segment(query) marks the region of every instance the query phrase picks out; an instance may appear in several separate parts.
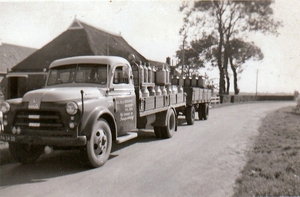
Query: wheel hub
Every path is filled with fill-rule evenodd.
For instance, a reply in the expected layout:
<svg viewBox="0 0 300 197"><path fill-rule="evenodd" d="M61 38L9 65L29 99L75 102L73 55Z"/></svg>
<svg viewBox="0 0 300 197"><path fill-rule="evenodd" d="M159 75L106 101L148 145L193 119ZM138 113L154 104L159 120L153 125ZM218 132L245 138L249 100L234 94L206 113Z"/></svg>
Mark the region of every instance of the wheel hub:
<svg viewBox="0 0 300 197"><path fill-rule="evenodd" d="M104 151L105 153L105 151L107 144L107 136L105 135L105 131L103 130L98 130L95 135L94 142L94 151L96 155L101 155Z"/></svg>

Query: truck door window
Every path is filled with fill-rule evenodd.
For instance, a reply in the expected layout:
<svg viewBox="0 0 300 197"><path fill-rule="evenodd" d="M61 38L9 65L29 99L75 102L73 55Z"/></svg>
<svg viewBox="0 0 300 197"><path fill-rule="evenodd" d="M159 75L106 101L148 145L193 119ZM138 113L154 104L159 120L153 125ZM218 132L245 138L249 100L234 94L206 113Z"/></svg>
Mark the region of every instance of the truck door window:
<svg viewBox="0 0 300 197"><path fill-rule="evenodd" d="M126 66L119 66L117 67L116 68L114 74L113 83L116 84L128 84L129 82L129 68Z"/></svg>

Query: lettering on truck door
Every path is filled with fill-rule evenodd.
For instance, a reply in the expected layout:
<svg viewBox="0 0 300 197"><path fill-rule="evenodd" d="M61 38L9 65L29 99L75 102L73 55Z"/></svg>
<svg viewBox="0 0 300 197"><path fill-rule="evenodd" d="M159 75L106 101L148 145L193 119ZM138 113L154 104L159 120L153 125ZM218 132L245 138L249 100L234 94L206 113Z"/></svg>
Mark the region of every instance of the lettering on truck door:
<svg viewBox="0 0 300 197"><path fill-rule="evenodd" d="M134 130L136 127L136 109L135 98L134 87L132 82L132 78L130 78L131 73L128 65L122 65L116 67L112 81L113 89L111 93L113 94L115 105L114 103L115 110L114 108L114 113L118 128L118 134L125 134L126 132Z"/></svg>

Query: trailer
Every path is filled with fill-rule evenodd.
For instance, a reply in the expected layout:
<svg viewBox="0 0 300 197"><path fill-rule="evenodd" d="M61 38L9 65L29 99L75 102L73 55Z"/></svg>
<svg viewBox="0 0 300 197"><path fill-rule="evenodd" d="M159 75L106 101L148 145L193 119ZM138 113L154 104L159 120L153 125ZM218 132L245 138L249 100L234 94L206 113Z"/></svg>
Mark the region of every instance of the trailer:
<svg viewBox="0 0 300 197"><path fill-rule="evenodd" d="M157 138L171 138L177 129L177 118L181 115L186 117L187 124L192 125L195 119L195 111L198 112L199 119L207 120L211 93L209 89L198 87L192 83L188 84L173 83L168 64L162 64L155 67L147 63L136 62L132 55L130 63L125 58L110 56L79 56L68 58L60 59L51 63L45 86L46 87L28 92L22 98L10 99L1 103L0 107L2 114L0 122L0 140L9 142L9 149L13 156L21 163L30 163L36 161L43 152L47 153L57 149L77 148L83 151L91 167L99 167L105 164L109 157L113 141L121 143L134 138L138 136L138 131L147 127L152 127Z"/></svg>

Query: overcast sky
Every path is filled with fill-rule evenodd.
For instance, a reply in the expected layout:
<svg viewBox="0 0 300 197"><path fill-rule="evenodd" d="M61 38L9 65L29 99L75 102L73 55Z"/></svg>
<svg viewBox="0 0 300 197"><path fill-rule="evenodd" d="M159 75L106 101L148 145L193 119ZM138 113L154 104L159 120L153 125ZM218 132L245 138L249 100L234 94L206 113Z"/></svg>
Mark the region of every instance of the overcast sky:
<svg viewBox="0 0 300 197"><path fill-rule="evenodd" d="M129 1L82 1L84 0L71 1L56 0L50 1L30 1L26 0L12 1L6 1L0 0L0 39L2 43L6 43L20 45L29 47L40 48L68 29L75 17L81 21L101 29L117 34L121 33L122 37L133 47L148 59L164 62L167 56L174 58L175 52L179 47L180 43L179 30L183 23L182 14L178 11L181 1L177 0L167 0L153 1L149 0ZM258 91L271 93L280 92L292 93L296 90L300 91L300 19L299 15L300 1L296 0L276 0L274 5L275 17L283 21L284 26L278 30L280 34L279 37L256 34L252 36L255 44L261 47L265 57L263 61L252 63L247 63L239 81L241 92L256 92L256 75L258 72ZM218 76L217 70L210 74L212 78Z"/></svg>

